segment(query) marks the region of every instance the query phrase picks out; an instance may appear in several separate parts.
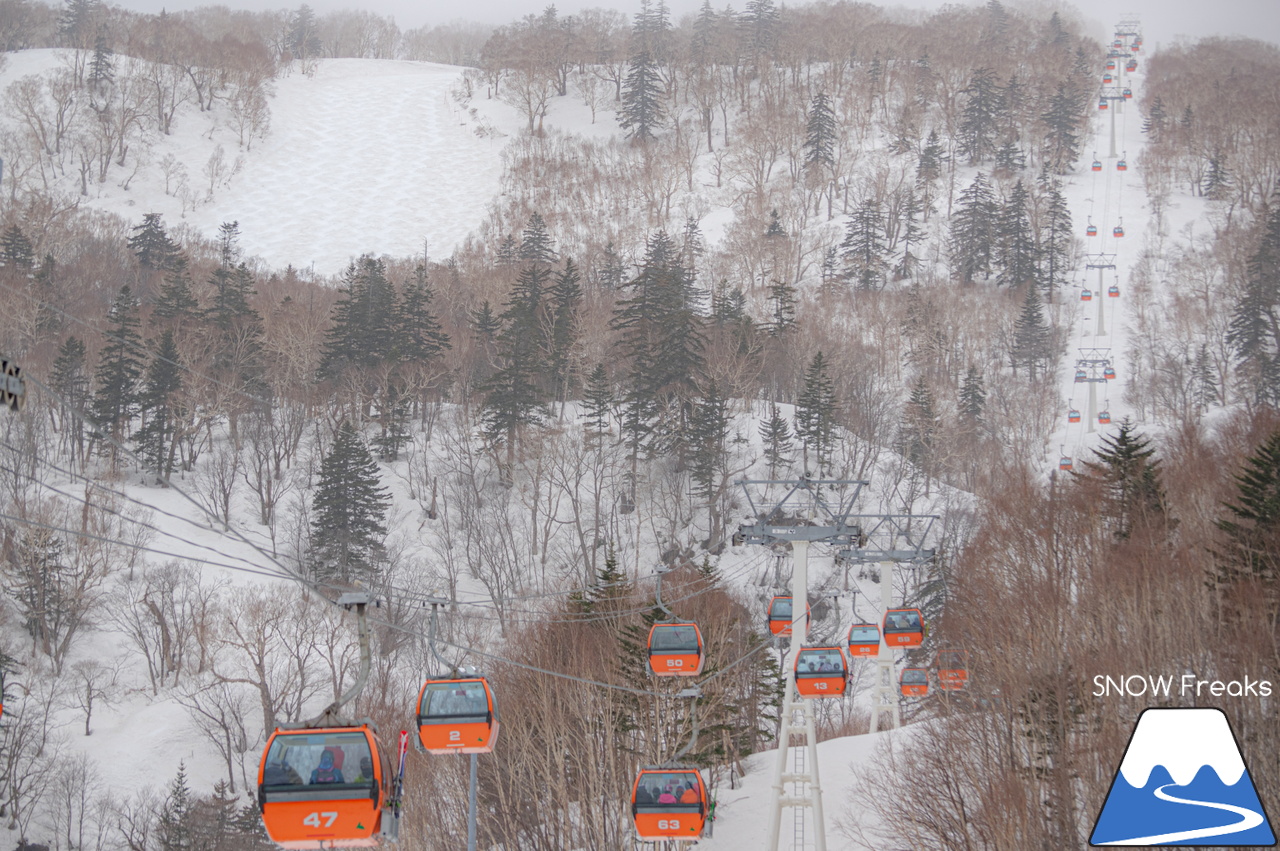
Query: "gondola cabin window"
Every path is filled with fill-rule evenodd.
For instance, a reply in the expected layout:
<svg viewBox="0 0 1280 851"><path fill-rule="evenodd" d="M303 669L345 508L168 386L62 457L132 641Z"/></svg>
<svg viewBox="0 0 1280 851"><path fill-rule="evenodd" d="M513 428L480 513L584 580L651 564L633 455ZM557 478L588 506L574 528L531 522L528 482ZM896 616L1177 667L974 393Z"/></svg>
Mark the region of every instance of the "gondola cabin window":
<svg viewBox="0 0 1280 851"><path fill-rule="evenodd" d="M418 710L419 740L424 749L431 753L491 753L498 728L498 720L493 696L484 677L468 679L451 679L427 681L420 692Z"/></svg>
<svg viewBox="0 0 1280 851"><path fill-rule="evenodd" d="M707 806L706 788L699 772L694 769L676 769L646 768L641 770L633 787L632 808L637 834L640 839L654 841L661 840L694 841L701 837L706 816Z"/></svg>
<svg viewBox="0 0 1280 851"><path fill-rule="evenodd" d="M294 788L311 786L353 783L358 776L366 786L372 775L372 757L365 735L358 733L325 733L307 735L277 736L271 746L263 776L263 787L269 790L284 787ZM367 766L370 774L365 778L361 769Z"/></svg>

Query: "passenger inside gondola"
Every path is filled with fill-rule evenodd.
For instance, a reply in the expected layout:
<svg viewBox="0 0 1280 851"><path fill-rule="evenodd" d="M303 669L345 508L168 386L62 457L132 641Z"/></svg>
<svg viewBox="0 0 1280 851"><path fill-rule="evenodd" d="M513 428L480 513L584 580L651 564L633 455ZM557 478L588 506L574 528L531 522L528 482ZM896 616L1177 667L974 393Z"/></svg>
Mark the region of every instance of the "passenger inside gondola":
<svg viewBox="0 0 1280 851"><path fill-rule="evenodd" d="M642 812L646 807L659 808L665 812L688 810L697 811L701 803L696 783L690 780L694 773L688 771L677 771L657 773L646 771L642 783L637 787L635 807Z"/></svg>
<svg viewBox="0 0 1280 851"><path fill-rule="evenodd" d="M342 769L348 758L358 765L367 762L372 767L372 759L364 733L352 732L314 734L278 735L272 743L263 775L263 788L349 783Z"/></svg>
<svg viewBox="0 0 1280 851"><path fill-rule="evenodd" d="M326 748L322 753L318 767L312 772L310 782L314 784L321 783L344 783L345 780L341 770L342 752L333 748Z"/></svg>

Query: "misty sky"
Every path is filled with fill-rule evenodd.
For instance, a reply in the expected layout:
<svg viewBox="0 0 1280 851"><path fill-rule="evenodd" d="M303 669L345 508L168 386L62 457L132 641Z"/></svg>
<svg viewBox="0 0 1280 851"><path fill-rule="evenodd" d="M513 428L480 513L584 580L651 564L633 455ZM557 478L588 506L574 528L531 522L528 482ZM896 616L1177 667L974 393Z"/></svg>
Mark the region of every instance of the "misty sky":
<svg viewBox="0 0 1280 851"><path fill-rule="evenodd" d="M1091 34L1100 39L1109 38L1115 21L1132 14L1142 21L1146 45L1149 49L1184 37L1192 40L1207 36L1247 36L1280 45L1280 0L1082 0L1061 5L1078 7L1085 19L1096 24ZM503 24L543 9L549 0L467 0L464 4L447 0L308 0L308 4L320 13L345 8L358 8L393 17L402 30L463 19L492 24ZM279 4L234 0L133 0L115 0L119 6L153 13L163 8L173 11L215 4L241 8L295 8L305 0L287 0ZM630 15L639 10L640 0L560 0L554 4L563 15L591 7L614 7ZM928 9L941 7L946 0L897 0L878 3L870 0L875 5ZM703 0L667 0L675 19L696 11ZM712 0L712 6L720 10L728 4L741 11L747 0ZM1020 6L1019 0L1004 0L1009 6ZM986 0L973 0L974 5Z"/></svg>

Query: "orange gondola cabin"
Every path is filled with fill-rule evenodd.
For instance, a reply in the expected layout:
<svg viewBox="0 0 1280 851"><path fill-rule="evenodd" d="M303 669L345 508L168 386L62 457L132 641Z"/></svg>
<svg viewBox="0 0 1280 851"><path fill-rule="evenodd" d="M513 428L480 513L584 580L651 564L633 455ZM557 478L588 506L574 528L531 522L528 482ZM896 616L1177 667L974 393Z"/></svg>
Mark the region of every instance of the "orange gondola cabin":
<svg viewBox="0 0 1280 851"><path fill-rule="evenodd" d="M853 624L848 633L847 645L850 658L860 658L875 657L879 654L880 640L880 634L878 625L869 623Z"/></svg>
<svg viewBox="0 0 1280 851"><path fill-rule="evenodd" d="M695 623L656 623L651 628L648 641L649 667L656 676L695 676L701 673L704 659L702 635Z"/></svg>
<svg viewBox="0 0 1280 851"><path fill-rule="evenodd" d="M924 635L924 625L921 612L917 609L890 609L886 613L882 627L885 643L891 647L918 647L923 643Z"/></svg>
<svg viewBox="0 0 1280 851"><path fill-rule="evenodd" d="M1112 380L1116 379L1117 375L1115 369L1111 367L1105 367L1103 370L1103 378L1107 380Z"/></svg>
<svg viewBox="0 0 1280 851"><path fill-rule="evenodd" d="M797 692L801 697L810 698L840 697L844 695L847 683L847 667L845 659L839 647L815 647L801 649L797 654L793 668Z"/></svg>
<svg viewBox="0 0 1280 851"><path fill-rule="evenodd" d="M1075 409L1070 409L1068 413L1068 419L1069 423L1077 423L1081 421L1081 414L1079 410Z"/></svg>
<svg viewBox="0 0 1280 851"><path fill-rule="evenodd" d="M258 774L258 796L263 822L270 840L285 849L309 849L377 846L381 843L382 813L387 794L386 783L390 774L372 726L366 725L289 730L277 728L268 739Z"/></svg>
<svg viewBox="0 0 1280 851"><path fill-rule="evenodd" d="M967 683L968 675L968 655L965 650L940 650L938 661L938 672L939 688L943 690L959 690L964 688Z"/></svg>
<svg viewBox="0 0 1280 851"><path fill-rule="evenodd" d="M922 668L905 668L900 675L900 691L903 696L914 697L922 697L928 695L928 682L927 671Z"/></svg>
<svg viewBox="0 0 1280 851"><path fill-rule="evenodd" d="M1086 288L1081 290L1081 301L1092 301L1092 292L1090 289Z"/></svg>
<svg viewBox="0 0 1280 851"><path fill-rule="evenodd" d="M1124 237L1124 230L1122 226L1117 226L1113 228L1113 236L1116 238L1120 238Z"/></svg>
<svg viewBox="0 0 1280 851"><path fill-rule="evenodd" d="M1120 290L1117 285L1113 285L1108 288L1108 297L1114 298L1118 298L1120 295Z"/></svg>
<svg viewBox="0 0 1280 851"><path fill-rule="evenodd" d="M768 622L771 634L778 636L790 636L794 620L792 596L776 596L771 599L768 611ZM808 620L809 608L806 604L805 627L805 635L808 631Z"/></svg>
<svg viewBox="0 0 1280 851"><path fill-rule="evenodd" d="M427 680L421 688L416 711L420 745L429 753L437 754L460 753L487 753L492 751L499 727L497 708L492 691L486 679L482 677Z"/></svg>
<svg viewBox="0 0 1280 851"><path fill-rule="evenodd" d="M1094 172L1102 172L1102 164L1099 160L1094 160L1091 165L1091 170Z"/></svg>
<svg viewBox="0 0 1280 851"><path fill-rule="evenodd" d="M1119 160L1117 163L1117 171L1127 171L1127 162L1124 160Z"/></svg>
<svg viewBox="0 0 1280 851"><path fill-rule="evenodd" d="M1069 456L1064 455L1060 457L1058 468L1061 471L1073 471L1073 459Z"/></svg>
<svg viewBox="0 0 1280 851"><path fill-rule="evenodd" d="M1111 416L1108 410L1103 410L1098 415L1098 420L1100 424L1111 424Z"/></svg>
<svg viewBox="0 0 1280 851"><path fill-rule="evenodd" d="M631 801L637 836L640 840L651 841L671 840L680 841L695 841L701 837L707 814L707 793L700 771L690 768L669 768L655 767L641 769L634 784Z"/></svg>
<svg viewBox="0 0 1280 851"><path fill-rule="evenodd" d="M1108 100L1104 97L1100 98L1098 107L1100 111L1104 111L1108 109Z"/></svg>
<svg viewBox="0 0 1280 851"><path fill-rule="evenodd" d="M1096 225L1089 224L1086 229L1086 235L1089 237L1096 237L1098 232Z"/></svg>

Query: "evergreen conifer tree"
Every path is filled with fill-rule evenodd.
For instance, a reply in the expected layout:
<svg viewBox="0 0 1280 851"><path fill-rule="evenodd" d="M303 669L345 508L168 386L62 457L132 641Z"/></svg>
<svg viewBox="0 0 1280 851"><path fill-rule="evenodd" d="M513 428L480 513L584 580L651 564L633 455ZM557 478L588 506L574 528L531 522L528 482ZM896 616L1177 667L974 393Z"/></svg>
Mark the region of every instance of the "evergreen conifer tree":
<svg viewBox="0 0 1280 851"><path fill-rule="evenodd" d="M979 171L972 183L959 195L950 233L950 254L953 267L963 283L972 284L977 277L988 278L992 269L993 247L997 235L995 225L999 207L986 176Z"/></svg>
<svg viewBox="0 0 1280 851"><path fill-rule="evenodd" d="M1044 209L1037 241L1036 258L1036 278L1039 284L1048 294L1049 303L1053 302L1056 291L1067 284L1074 244L1071 215L1059 181L1045 176L1043 183L1045 196Z"/></svg>
<svg viewBox="0 0 1280 851"><path fill-rule="evenodd" d="M1033 285L1036 279L1036 245L1028 214L1029 198L1023 183L1020 179L1013 188L1007 201L1000 212L997 227L998 238L996 264L1000 270L996 280L998 284L1011 287Z"/></svg>
<svg viewBox="0 0 1280 851"><path fill-rule="evenodd" d="M238 221L222 222L218 229L218 240L220 265L227 268L235 267L240 261L241 250L239 246L240 232Z"/></svg>
<svg viewBox="0 0 1280 851"><path fill-rule="evenodd" d="M179 253L179 248L168 235L161 220L161 213L149 213L144 215L142 223L133 228L133 234L127 241L129 247L134 253L140 265L145 269L164 271L170 269Z"/></svg>
<svg viewBox="0 0 1280 851"><path fill-rule="evenodd" d="M728 401L722 394L716 381L711 378L702 396L694 403L690 427L690 477L694 486L694 494L712 504L718 495L728 462L726 445L730 421ZM713 519L710 540L719 539L718 524ZM712 515L718 513L713 504Z"/></svg>
<svg viewBox="0 0 1280 851"><path fill-rule="evenodd" d="M1028 284L1021 312L1015 325L1013 342L1010 358L1015 376L1019 364L1025 365L1030 378L1034 380L1039 366L1046 363L1051 358L1052 340L1049 327L1045 323L1043 307L1038 287Z"/></svg>
<svg viewBox="0 0 1280 851"><path fill-rule="evenodd" d="M517 259L522 262L530 262L546 265L555 263L556 255L553 242L543 217L537 212L532 213L524 231L517 253Z"/></svg>
<svg viewBox="0 0 1280 851"><path fill-rule="evenodd" d="M195 318L199 312L199 303L192 290L191 276L185 258L179 258L166 274L151 313L151 321L154 326L168 324L181 325Z"/></svg>
<svg viewBox="0 0 1280 851"><path fill-rule="evenodd" d="M992 69L983 67L974 71L968 85L961 92L966 98L957 132L960 151L969 158L972 165L982 162L995 153L995 134L999 125L999 111L1001 107L1000 88Z"/></svg>
<svg viewBox="0 0 1280 851"><path fill-rule="evenodd" d="M839 139L839 126L828 95L820 89L812 98L806 122L805 140L803 144L805 177L809 188L820 190L814 204L819 204L824 190L828 197L829 214L833 198L830 185L834 175L836 151Z"/></svg>
<svg viewBox="0 0 1280 851"><path fill-rule="evenodd" d="M766 420L762 420L759 426L759 433L762 441L764 454L769 464L769 479L777 478L777 471L788 466L792 460L789 454L793 446L791 428L786 418L782 416L775 402L770 407L770 417Z"/></svg>
<svg viewBox="0 0 1280 851"><path fill-rule="evenodd" d="M551 276L551 267L528 260L522 269L500 317L501 329L497 338L498 367L484 386L485 396L482 430L490 446L506 446L508 471L514 463L517 439L522 428L540 421L542 416L541 406L546 400L542 382L545 353L548 349L547 286Z"/></svg>
<svg viewBox="0 0 1280 851"><path fill-rule="evenodd" d="M782 239L786 238L788 234L782 224L779 212L776 207L770 210L769 223L764 234L765 239Z"/></svg>
<svg viewBox="0 0 1280 851"><path fill-rule="evenodd" d="M607 290L615 290L621 287L625 279L626 273L626 268L611 239L606 243L604 251L603 261L598 273L599 282L601 287Z"/></svg>
<svg viewBox="0 0 1280 851"><path fill-rule="evenodd" d="M99 362L95 377L96 389L91 408L92 420L118 443L124 436L130 421L137 411L139 399L139 381L143 373L143 361L139 352L143 350L139 329L138 304L129 287L125 285L120 291L108 313L110 325L106 341L99 355ZM117 447L113 444L109 452L114 460L117 455Z"/></svg>
<svg viewBox="0 0 1280 851"><path fill-rule="evenodd" d="M1104 435L1102 448L1094 450L1095 460L1083 461L1084 470L1075 474L1083 481L1102 488L1103 512L1110 522L1115 536L1122 539L1129 538L1137 525L1167 521L1166 500L1159 478L1159 462L1149 440L1137 434L1135 426L1127 417L1122 420L1116 436Z"/></svg>
<svg viewBox="0 0 1280 851"><path fill-rule="evenodd" d="M513 266L519 261L519 247L516 242L514 235L508 234L500 243L496 253L496 261L499 266Z"/></svg>
<svg viewBox="0 0 1280 851"><path fill-rule="evenodd" d="M114 82L114 67L113 52L104 34L100 31L95 38L92 57L89 64L88 75L88 81L90 89L95 99L101 99L107 96Z"/></svg>
<svg viewBox="0 0 1280 851"><path fill-rule="evenodd" d="M192 805L191 794L187 781L184 762L180 762L178 772L170 786L159 813L156 824L156 838L160 851L192 851L193 845L189 821Z"/></svg>
<svg viewBox="0 0 1280 851"><path fill-rule="evenodd" d="M884 216L876 199L868 197L856 210L848 223L845 236L840 246L846 277L860 290L873 291L881 289L886 282L888 266L886 257Z"/></svg>
<svg viewBox="0 0 1280 851"><path fill-rule="evenodd" d="M618 301L610 325L618 333L617 344L628 371L628 387L624 402L623 426L634 465L640 449L671 452L682 458L696 384L703 365L704 333L690 280L668 235L660 230L650 239L639 275L627 287L627 295Z"/></svg>
<svg viewBox="0 0 1280 851"><path fill-rule="evenodd" d="M826 361L820 349L805 371L802 391L797 401L795 417L795 432L802 442L806 475L815 473L819 476L827 470L835 447L837 402L833 381L828 373ZM812 473L809 467L810 452L812 452L815 467Z"/></svg>
<svg viewBox="0 0 1280 851"><path fill-rule="evenodd" d="M396 339L394 328L396 316L396 302L394 288L388 280L384 262L366 254L349 265L342 278L341 295L332 312L332 326L326 334L319 371L321 379L337 378L350 369L361 370L367 374L391 356Z"/></svg>
<svg viewBox="0 0 1280 851"><path fill-rule="evenodd" d="M976 366L970 365L967 370L959 395L959 410L962 416L977 423L981 421L986 408L986 393L982 375Z"/></svg>
<svg viewBox="0 0 1280 851"><path fill-rule="evenodd" d="M657 130L663 126L665 115L662 99L663 89L657 65L652 56L646 49L632 57L624 83L622 104L618 114L619 124L626 133L627 138L644 144L654 138Z"/></svg>
<svg viewBox="0 0 1280 851"><path fill-rule="evenodd" d="M925 472L927 476L931 475L934 448L938 426L938 417L933 395L923 374L917 378L905 407L900 440L905 456L916 466Z"/></svg>
<svg viewBox="0 0 1280 851"><path fill-rule="evenodd" d="M1026 166L1026 156L1013 138L1007 138L997 150L994 159L994 170L1006 174L1012 174L1022 171Z"/></svg>
<svg viewBox="0 0 1280 851"><path fill-rule="evenodd" d="M0 256L3 260L6 268L22 273L28 273L34 268L34 248L18 224L14 223L4 230L0 238Z"/></svg>
<svg viewBox="0 0 1280 851"><path fill-rule="evenodd" d="M394 312L395 339L394 354L398 362L421 366L433 362L446 350L451 349L451 341L430 305L434 297L425 266L419 263L404 286Z"/></svg>
<svg viewBox="0 0 1280 851"><path fill-rule="evenodd" d="M1209 354L1207 344L1201 344L1198 348L1193 368L1193 396L1196 405L1197 413L1202 413L1212 406L1220 401L1220 395L1212 361Z"/></svg>
<svg viewBox="0 0 1280 851"><path fill-rule="evenodd" d="M1235 475L1236 493L1234 501L1225 505L1226 514L1215 522L1226 538L1226 545L1218 555L1218 583L1222 586L1244 584L1246 594L1263 594L1272 614L1272 625L1280 611L1280 431L1275 431L1247 458L1243 469Z"/></svg>
<svg viewBox="0 0 1280 851"><path fill-rule="evenodd" d="M780 337L794 328L796 323L796 292L794 287L782 281L774 280L770 285L768 292L768 299L771 306L770 313L770 319L767 329L769 336Z"/></svg>
<svg viewBox="0 0 1280 851"><path fill-rule="evenodd" d="M157 344L155 354L148 368L139 403L144 423L136 435L138 454L148 469L157 474L161 482L167 485L173 469L177 446L177 397L182 387L181 368L179 362L179 354L172 329L165 329Z"/></svg>
<svg viewBox="0 0 1280 851"><path fill-rule="evenodd" d="M1065 82L1059 84L1050 99L1046 110L1040 118L1045 132L1042 151L1046 167L1056 174L1068 174L1079 153L1081 114L1079 98Z"/></svg>
<svg viewBox="0 0 1280 851"><path fill-rule="evenodd" d="M587 435L593 441L603 441L604 436L610 432L616 403L613 387L603 364L597 364L589 375L584 389L583 406L583 418Z"/></svg>
<svg viewBox="0 0 1280 851"><path fill-rule="evenodd" d="M1202 184L1202 194L1212 200L1222 200L1226 198L1233 182L1230 171L1227 165L1227 156L1222 150L1215 150L1209 157L1208 169Z"/></svg>
<svg viewBox="0 0 1280 851"><path fill-rule="evenodd" d="M1152 142L1158 141L1167 125L1168 117L1164 103L1160 96L1156 95L1153 99L1151 107L1146 118L1143 123L1143 132L1147 133Z"/></svg>
<svg viewBox="0 0 1280 851"><path fill-rule="evenodd" d="M917 166L916 180L915 184L920 200L923 221L927 222L930 216L935 210L935 200L938 183L941 178L946 158L946 153L936 129L932 129L920 154Z"/></svg>
<svg viewBox="0 0 1280 851"><path fill-rule="evenodd" d="M1238 370L1250 404L1280 406L1280 204L1274 204L1265 222L1257 250L1251 256L1245 271L1244 286L1233 308L1226 339L1236 355Z"/></svg>
<svg viewBox="0 0 1280 851"><path fill-rule="evenodd" d="M329 453L322 460L319 479L313 500L313 514L308 562L314 579L318 581L368 581L375 578L385 557L386 513L391 501L390 493L380 484L378 467L359 435L348 421L343 420Z"/></svg>
<svg viewBox="0 0 1280 851"><path fill-rule="evenodd" d="M566 258L563 270L556 275L549 294L549 316L551 327L548 336L547 368L553 387L553 397L564 405L570 396L573 377L574 351L580 336L579 312L583 295L579 270L571 258Z"/></svg>

